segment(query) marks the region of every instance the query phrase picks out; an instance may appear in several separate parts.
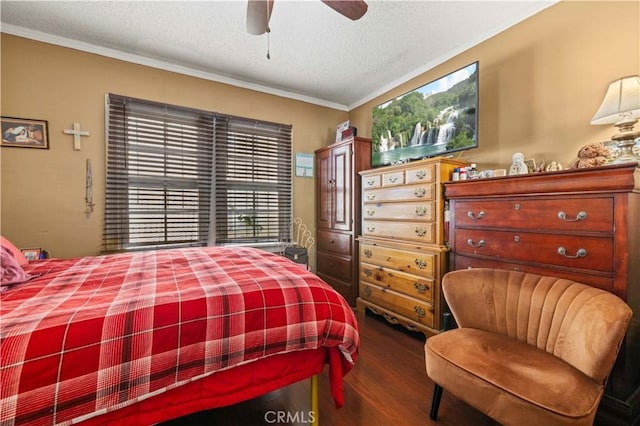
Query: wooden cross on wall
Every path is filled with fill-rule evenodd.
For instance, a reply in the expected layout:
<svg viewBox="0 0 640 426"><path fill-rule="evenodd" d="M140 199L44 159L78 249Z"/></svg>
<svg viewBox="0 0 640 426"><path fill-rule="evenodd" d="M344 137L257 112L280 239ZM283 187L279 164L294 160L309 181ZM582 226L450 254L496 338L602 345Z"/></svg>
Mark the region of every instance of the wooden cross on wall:
<svg viewBox="0 0 640 426"><path fill-rule="evenodd" d="M82 136L88 136L91 134L87 131L80 130L80 123L75 122L74 124L73 122L73 129L65 129L63 132L66 134L73 135L74 137L74 150L79 150L81 149L80 138Z"/></svg>

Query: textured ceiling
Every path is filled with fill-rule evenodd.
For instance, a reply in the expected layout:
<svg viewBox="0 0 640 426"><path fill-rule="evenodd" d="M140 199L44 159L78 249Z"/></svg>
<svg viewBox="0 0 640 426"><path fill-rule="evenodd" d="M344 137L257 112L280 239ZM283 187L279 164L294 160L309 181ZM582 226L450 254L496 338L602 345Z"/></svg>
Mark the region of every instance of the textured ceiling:
<svg viewBox="0 0 640 426"><path fill-rule="evenodd" d="M540 11L556 1L367 1L369 8L364 17L357 21L350 21L317 0L297 1L275 0L270 37L250 35L246 32L246 1L2 1L0 7L3 32L156 67L346 110L359 105ZM271 59L266 58L269 41Z"/></svg>

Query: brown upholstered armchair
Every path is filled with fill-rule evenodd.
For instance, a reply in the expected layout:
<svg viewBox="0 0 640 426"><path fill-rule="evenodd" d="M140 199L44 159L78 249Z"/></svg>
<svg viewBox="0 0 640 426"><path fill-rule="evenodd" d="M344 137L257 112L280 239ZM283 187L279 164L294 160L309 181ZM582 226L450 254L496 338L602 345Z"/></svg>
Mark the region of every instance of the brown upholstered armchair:
<svg viewBox="0 0 640 426"><path fill-rule="evenodd" d="M618 297L608 292L568 280L510 271L487 269L469 269L450 272L443 278L443 292L458 327L427 339L425 349L427 375L436 383L432 403L431 418L436 420L443 388L465 402L505 425L591 425L604 390L605 381L612 368L632 314L631 309Z"/></svg>

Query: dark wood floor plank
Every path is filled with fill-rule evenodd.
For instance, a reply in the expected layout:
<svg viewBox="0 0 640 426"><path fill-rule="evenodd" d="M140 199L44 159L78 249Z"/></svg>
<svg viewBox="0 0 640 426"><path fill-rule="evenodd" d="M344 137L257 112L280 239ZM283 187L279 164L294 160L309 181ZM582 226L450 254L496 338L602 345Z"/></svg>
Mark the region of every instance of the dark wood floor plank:
<svg viewBox="0 0 640 426"><path fill-rule="evenodd" d="M421 334L409 332L399 327L391 325L379 317L367 314L358 318L361 340L359 358L353 369L344 377L344 389L345 407L336 410L331 394L326 371L319 376L319 393L320 425L325 426L361 426L384 425L413 426L456 426L476 425L496 426L495 422L445 392L441 403L439 420L435 423L428 418L433 390L433 383L426 375L424 360L424 338ZM198 413L168 422L163 426L209 425L224 426L271 425L309 425L310 380L306 380L237 405ZM274 412L288 412L292 416L297 416L298 422L274 423Z"/></svg>

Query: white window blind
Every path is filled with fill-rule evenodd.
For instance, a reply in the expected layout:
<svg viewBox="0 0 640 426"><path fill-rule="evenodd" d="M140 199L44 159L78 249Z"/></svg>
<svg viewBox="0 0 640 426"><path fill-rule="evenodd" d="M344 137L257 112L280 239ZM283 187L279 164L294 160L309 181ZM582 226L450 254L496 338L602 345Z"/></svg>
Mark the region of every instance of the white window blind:
<svg viewBox="0 0 640 426"><path fill-rule="evenodd" d="M258 244L287 241L291 241L292 201L292 167L291 126L217 114L215 121L215 234L216 244Z"/></svg>

